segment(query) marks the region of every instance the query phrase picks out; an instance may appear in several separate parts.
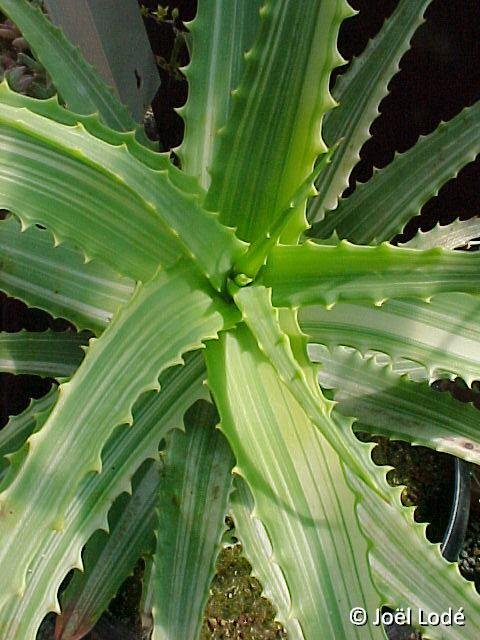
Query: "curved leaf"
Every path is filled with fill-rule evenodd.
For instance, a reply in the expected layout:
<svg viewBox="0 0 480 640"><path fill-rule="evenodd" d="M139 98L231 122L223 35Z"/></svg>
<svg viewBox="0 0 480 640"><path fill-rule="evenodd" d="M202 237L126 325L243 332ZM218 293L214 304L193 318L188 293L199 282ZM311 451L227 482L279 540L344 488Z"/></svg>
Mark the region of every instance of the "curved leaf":
<svg viewBox="0 0 480 640"><path fill-rule="evenodd" d="M379 606L379 598L372 583L366 558L367 546L355 515L355 496L347 485L343 467L336 453L312 424L262 353L248 330L243 326L222 335L206 347L208 381L221 415L221 427L229 441L237 461L234 471L247 481L255 501L254 516L264 524L272 546L271 560L278 564L283 574L291 596L288 618L281 620L287 630L293 629L293 638L298 637L298 623L307 640L316 640L320 628L324 637L359 638L383 638L383 631L369 624L359 629L349 622L349 610L363 602L368 609Z"/></svg>
<svg viewBox="0 0 480 640"><path fill-rule="evenodd" d="M299 324L312 341L326 345L330 348L340 345L350 346L364 353L371 350L385 353L391 357L394 363L408 359L426 367L426 377L430 382L447 374L460 376L470 385L472 381L480 378L480 324L479 320L480 298L461 294L446 294L433 297L430 303L411 301L390 301L377 308L362 303L339 304L330 310L317 306L301 308L299 312Z"/></svg>
<svg viewBox="0 0 480 640"><path fill-rule="evenodd" d="M311 353L313 360L321 363L318 378L323 388L334 389L333 399L336 403L335 410L346 416L356 418L355 429L406 441L445 452L478 464L480 460L480 412L470 404L461 403L448 394L433 390L426 382L415 383L395 373L390 365L381 366L372 358L363 358L357 351L341 347L330 350L312 344Z"/></svg>
<svg viewBox="0 0 480 640"><path fill-rule="evenodd" d="M433 133L421 138L412 148L402 154L397 154L391 164L375 173L369 181L358 185L352 195L339 203L338 208L327 215L324 220L313 226L309 234L318 238L328 237L335 229L340 238L346 238L358 244L373 244L392 239L412 217L418 215L423 204L436 194L442 185L457 174L463 166L474 160L480 150L480 105L479 101L436 129Z"/></svg>
<svg viewBox="0 0 480 640"><path fill-rule="evenodd" d="M22 331L16 333L0 332L0 372L7 372L17 374L26 374L57 378L63 378L72 375L79 365L84 355L81 347L88 344L88 334L77 334L70 331L60 332L49 331L43 332L32 332Z"/></svg>
<svg viewBox="0 0 480 640"><path fill-rule="evenodd" d="M441 555L440 548L429 543L425 536L426 525L414 522L413 509L402 507L400 500L400 488L393 489L385 484L385 499L380 505L378 495L365 488L354 476L348 473L349 481L361 497L357 505L357 512L363 530L367 532L371 541L369 560L374 581L383 595L385 603L392 608L401 607L406 612L410 609L413 626L420 626L420 614L425 618L432 612L441 613L451 611L453 615L458 611L464 614L464 624L425 625L421 627L422 637L434 640L473 640L477 638L480 619L479 598L473 583L468 583L460 576L456 564L448 563ZM378 476L385 474L381 469L377 469ZM371 616L373 612L366 611Z"/></svg>
<svg viewBox="0 0 480 640"><path fill-rule="evenodd" d="M211 404L202 403L195 406L186 416L186 433L174 431L168 439L162 468L158 502L158 523L157 544L151 577L152 585L153 640L173 639L196 640L199 636L210 584L215 572L215 564L225 526L224 522L232 481L231 470L235 461L224 437L214 426L218 416Z"/></svg>
<svg viewBox="0 0 480 640"><path fill-rule="evenodd" d="M235 524L235 533L240 540L246 556L252 565L252 574L259 579L263 586L263 594L276 606L278 614L277 619L288 620L288 640L305 640L299 623L293 619L289 620L290 614L290 595L283 573L273 559L273 549L267 533L261 521L254 515L255 505L253 497L246 482L239 476L234 477L234 489L230 501L230 512Z"/></svg>
<svg viewBox="0 0 480 640"><path fill-rule="evenodd" d="M54 239L49 232L34 225L22 231L18 222L13 216L0 221L0 288L9 295L20 299L28 304L45 310L55 317L62 317L67 319L79 328L88 328L99 334L104 330L116 310L127 302L134 289L134 282L121 276L99 261L85 263L80 251L74 249L65 243L56 247Z"/></svg>
<svg viewBox="0 0 480 640"><path fill-rule="evenodd" d="M28 224L39 222L50 228L59 240L70 240L82 249L89 258L97 257L125 276L145 281L154 274L159 264L170 265L181 255L192 256L218 289L222 287L234 260L245 248L232 231L219 224L216 214L201 209L198 194L180 190L171 179L168 171L150 167L131 153L128 144L111 144L90 134L83 124L65 125L23 109L0 102L0 139L4 152L0 159L0 205L16 213ZM210 251L212 242L220 249L215 252Z"/></svg>
<svg viewBox="0 0 480 640"><path fill-rule="evenodd" d="M237 86L245 66L243 54L251 47L258 27L261 0L244 0L240 3L233 0L199 1L195 19L188 24L191 61L189 65L183 69L188 81L189 90L187 104L176 111L182 115L185 122L184 139L177 151L185 172L196 177L205 189L210 185L210 177L208 171L211 165L216 137L217 133L225 123L231 109L232 98L231 93Z"/></svg>
<svg viewBox="0 0 480 640"><path fill-rule="evenodd" d="M46 530L34 537L41 550L35 554L25 586L24 596L11 599L9 607L1 610L3 629L9 639L18 640L33 637L45 614L49 611L60 612L56 596L57 590L68 571L73 568L82 568L81 550L94 531L100 528L108 530L107 513L114 499L123 492L131 492L130 478L146 458L157 458L159 442L173 428L181 428L183 414L193 401L204 395L203 379L206 373L201 353L187 354L185 366L171 368L161 375L162 392L143 395L133 408L134 428L123 426L114 430L102 453L103 473L86 475L65 512L64 527L61 531Z"/></svg>
<svg viewBox="0 0 480 640"><path fill-rule="evenodd" d="M342 193L347 186L351 171L360 159L360 148L370 137L370 124L379 116L378 106L388 92L388 82L398 72L400 60L409 47L410 41L415 31L424 20L423 13L432 0L422 0L414 2L410 0L400 0L393 14L383 25L377 36L369 42L365 50L359 57L352 60L347 71L338 77L332 92L333 97L340 105L326 114L323 129L325 140L329 146L341 140L331 163L315 182L319 195L309 202L308 219L313 222L323 219L326 210L334 210Z"/></svg>
<svg viewBox="0 0 480 640"><path fill-rule="evenodd" d="M265 237L276 219L289 203L292 196L312 171L317 156L326 150L320 134L323 114L335 104L327 90L330 71L342 61L336 48L336 38L341 21L352 13L345 0L299 2L295 0L267 1L262 8L259 32L251 50L246 55L245 72L233 98L231 113L219 137L211 172L212 181L206 200L207 207L221 212L221 219L224 224L235 226L239 237L248 241ZM286 233L289 239L296 239L305 226L304 206L300 206Z"/></svg>
<svg viewBox="0 0 480 640"><path fill-rule="evenodd" d="M473 218L466 220L460 220L458 219L447 225L440 225L439 223L430 230L425 232L420 229L412 239L402 244L401 246L419 249L427 249L435 247L442 247L448 249L453 249L468 246L473 239L480 237L480 218Z"/></svg>
<svg viewBox="0 0 480 640"><path fill-rule="evenodd" d="M46 395L39 399L32 399L28 407L21 413L10 417L8 422L0 431L0 481L2 480L9 466L8 456L18 450L25 442L35 429L39 428L43 423L41 416L47 416L56 401L58 396L57 388L55 385Z"/></svg>
<svg viewBox="0 0 480 640"><path fill-rule="evenodd" d="M250 286L239 290L235 297L243 319L255 338L259 349L264 353L275 369L281 381L285 384L308 418L320 431L328 443L336 452L345 464L358 473L362 473L362 468L358 463L359 453L353 451L352 446L357 442L349 424L343 425L343 429L332 421L331 414L334 405L324 397L318 385L315 368L306 356L306 348L302 364L296 359L287 333L283 331L280 325L279 311L273 308L271 302L271 291L259 286ZM366 483L370 483L370 475L362 477Z"/></svg>
<svg viewBox="0 0 480 640"><path fill-rule="evenodd" d="M277 246L271 252L263 272L263 283L273 289L273 305L278 306L291 306L322 304L331 307L340 301L350 301L354 300L369 301L379 305L391 298L414 298L427 299L440 292L480 293L479 277L480 273L480 254L450 251L438 248L423 251L392 246L386 243L376 247L356 246L343 240L337 247L321 245L308 241L299 246Z"/></svg>
<svg viewBox="0 0 480 640"><path fill-rule="evenodd" d="M146 390L159 388L158 377L161 372L182 361L181 354L200 347L204 341L215 337L218 331L236 321L238 317L234 309L210 292L199 278L181 264L170 272L161 272L147 284L141 287L99 339L93 340L82 364L71 381L61 386L59 398L52 413L41 430L31 436L14 460L4 482L0 502L0 527L2 542L0 553L1 578L0 601L0 626L4 625L17 601L22 599L31 575L27 572L36 555L42 553L42 536L64 529L66 510L79 487L89 473L98 473L102 470L101 451L116 424L133 423L132 405ZM169 318L162 316L165 308L170 308ZM78 458L79 450L83 452L81 462ZM23 524L27 518L29 523L28 529ZM39 477L38 468L45 470Z"/></svg>
<svg viewBox="0 0 480 640"><path fill-rule="evenodd" d="M86 545L83 555L83 572L76 571L61 597L62 615L56 619L55 640L72 640L83 637L90 631L117 592L123 582L133 570L142 553L152 549L154 543L155 509L159 485L159 462L150 461L138 471L132 481L132 496L123 494L115 501L108 515L109 532L96 531Z"/></svg>
<svg viewBox="0 0 480 640"><path fill-rule="evenodd" d="M78 48L72 45L58 28L53 25L39 7L35 7L26 0L0 0L0 8L18 27L27 41L33 48L38 59L49 72L58 91L71 109L85 115L98 112L105 124L119 131L130 131L138 127L125 106L121 104L111 89L106 87L105 83L92 66L85 61Z"/></svg>

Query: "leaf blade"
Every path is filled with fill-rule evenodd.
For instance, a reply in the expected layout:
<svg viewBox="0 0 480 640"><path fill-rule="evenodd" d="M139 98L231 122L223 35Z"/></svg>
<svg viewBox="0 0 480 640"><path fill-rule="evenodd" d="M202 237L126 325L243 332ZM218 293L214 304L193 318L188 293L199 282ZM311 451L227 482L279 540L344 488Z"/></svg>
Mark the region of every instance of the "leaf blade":
<svg viewBox="0 0 480 640"><path fill-rule="evenodd" d="M218 416L211 404L205 403L192 408L186 418L186 433L173 432L167 445L157 506L158 510L158 525L157 542L151 579L153 583L152 590L153 640L159 640L166 637L195 639L199 637L201 623L210 585L215 572L215 561L220 549L220 541L225 528L224 522L232 481L231 470L235 461L224 437L214 426Z"/></svg>
<svg viewBox="0 0 480 640"><path fill-rule="evenodd" d="M59 611L56 593L63 579L71 568L81 568L81 549L96 529L107 528L107 513L114 499L122 492L131 490L130 479L143 461L148 458L157 458L159 442L172 428L181 428L183 415L192 402L205 395L203 384L205 369L203 358L200 353L187 354L185 366L171 368L161 375L162 393L150 393L142 396L133 408L134 428L120 427L113 432L102 453L103 470L101 474L91 474L84 479L65 515L65 529L61 532L46 531L41 540L43 552L36 555L23 598L14 599L10 610L2 610L4 628L14 640L33 637L45 614L49 611Z"/></svg>
<svg viewBox="0 0 480 640"><path fill-rule="evenodd" d="M310 422L278 377L245 327L239 327L235 331L222 334L220 340L207 346L208 382L220 411L221 425L238 461L234 471L246 479L255 499L255 515L264 523L273 547L273 559L283 571L292 599L288 619L281 622L286 625L299 623L307 640L317 638L320 627L330 637L354 638L381 637L383 633L370 625L359 630L347 620L349 608L365 600L375 609L377 596L370 580L363 537L354 515L354 498L347 485L337 456ZM347 541L344 537L349 526L351 531Z"/></svg>
<svg viewBox="0 0 480 640"><path fill-rule="evenodd" d="M386 353L396 363L406 358L426 367L426 377L430 382L446 374L461 376L468 384L479 377L480 365L480 352L478 348L480 336L480 327L477 320L480 303L476 297L459 294L446 294L433 297L429 303L406 300L390 301L378 308L359 303L340 304L328 311L320 306L302 308L299 313L299 321L303 331L310 336L311 341L325 344L329 347L344 345L355 348L364 354L370 350Z"/></svg>
<svg viewBox="0 0 480 640"><path fill-rule="evenodd" d="M119 131L133 131L137 126L127 109L118 100L112 90L108 88L92 66L86 63L79 51L63 35L60 29L56 28L40 10L34 7L25 0L0 0L0 9L15 22L28 42L33 47L38 58L50 74L57 89L72 110L85 115L97 112L106 124ZM71 81L73 75L75 82Z"/></svg>
<svg viewBox="0 0 480 640"><path fill-rule="evenodd" d="M72 375L81 362L84 354L81 348L88 343L88 334L77 334L70 331L60 332L49 331L43 332L35 332L21 331L16 333L0 332L0 372L7 372L15 374L26 374L57 378L64 378Z"/></svg>
<svg viewBox="0 0 480 640"><path fill-rule="evenodd" d="M178 110L185 122L185 131L183 140L177 152L181 160L183 170L198 179L203 188L207 189L210 183L208 170L211 165L217 133L225 123L231 109L232 98L230 94L238 85L244 66L243 55L252 45L259 21L260 0L247 0L241 3L225 2L200 2L194 20L188 24L191 55L191 62L184 70L189 86L188 99L186 105Z"/></svg>
<svg viewBox="0 0 480 640"><path fill-rule="evenodd" d="M252 49L248 52L245 72L233 100L231 115L220 138L212 167L212 181L206 200L207 205L221 212L221 219L226 225L236 225L240 239L251 241L266 236L275 219L288 205L291 197L311 173L317 156L326 150L320 135L321 119L326 110L334 105L328 90L328 79L332 68L341 62L335 40L341 21L352 13L345 0L336 0L327 3L316 0L305 5L291 0L282 3L268 2L262 7L259 31ZM297 214L289 226L288 236L295 241L305 226L304 208L299 206Z"/></svg>
<svg viewBox="0 0 480 640"><path fill-rule="evenodd" d="M332 91L333 98L340 104L333 110L326 113L324 124L324 136L329 146L341 139L341 142L329 165L316 181L315 185L319 195L310 201L308 215L310 222L322 220L326 210L334 210L341 195L348 184L348 179L353 168L360 159L360 149L370 136L370 126L379 113L378 106L388 92L388 82L398 72L400 60L409 47L411 38L418 27L424 20L423 15L431 0L412 3L407 0L401 0L390 18L384 24L375 38L370 41L362 54L353 59L347 71L338 78Z"/></svg>
<svg viewBox="0 0 480 640"><path fill-rule="evenodd" d="M353 245L345 241L336 246L321 245L308 241L299 246L277 246L271 252L263 272L263 283L273 289L273 302L275 306L293 306L317 304L324 304L331 307L340 301L369 301L379 306L391 298L413 298L427 299L436 294L446 292L479 293L478 276L480 257L474 253L457 252L436 248L423 251L392 246L386 243L375 247Z"/></svg>
<svg viewBox="0 0 480 640"><path fill-rule="evenodd" d="M19 222L11 216L0 222L0 249L2 256L0 271L0 288L9 295L22 300L29 305L46 311L55 317L61 317L70 321L79 329L91 329L98 335L104 330L116 310L127 302L134 290L134 282L123 277L99 261L85 263L81 253L65 243L55 247L52 235L46 230L42 230L34 225L22 231Z"/></svg>
<svg viewBox="0 0 480 640"><path fill-rule="evenodd" d="M419 139L415 146L402 154L397 154L391 164L375 173L370 181L358 185L351 197L341 201L337 209L326 216L324 220L313 226L310 235L317 237L328 237L335 229L340 238L346 238L359 244L375 244L392 239L412 217L418 215L423 204L436 194L442 185L457 174L462 167L475 159L479 152L480 144L479 134L480 102L476 102L447 122L442 124L432 133Z"/></svg>
<svg viewBox="0 0 480 640"><path fill-rule="evenodd" d="M62 529L68 505L85 476L102 469L101 450L116 424L132 423L132 407L138 396L150 389L158 389L158 376L162 371L180 362L182 353L201 347L203 340L213 339L218 331L239 318L233 308L222 301L186 265L180 265L170 273L161 272L146 285L138 289L136 294L100 338L91 343L88 353L72 380L61 387L59 401L42 429L30 437L25 447L13 461L4 483L1 496L3 540L0 562L7 570L3 573L1 602L21 600L28 581L28 566L39 549L44 534ZM177 312L167 321L162 318L162 310L168 305ZM2 623L13 605L0 607ZM39 466L50 470L39 479L37 471ZM27 515L31 525L27 530L22 526ZM81 461L78 465L78 450L85 451ZM7 552L10 546L15 545L15 554ZM32 541L31 531L36 531L36 540ZM51 441L56 441L56 449L52 451Z"/></svg>
<svg viewBox="0 0 480 640"><path fill-rule="evenodd" d="M391 366L379 366L373 358L364 358L357 352L341 347L329 351L317 345L312 345L311 357L322 365L319 369L319 382L325 388L334 389L335 410L346 416L356 418L355 429L390 438L405 440L411 443L436 449L478 464L480 457L480 431L478 427L479 412L470 404L459 403L448 394L433 390L426 382L413 382L394 372Z"/></svg>

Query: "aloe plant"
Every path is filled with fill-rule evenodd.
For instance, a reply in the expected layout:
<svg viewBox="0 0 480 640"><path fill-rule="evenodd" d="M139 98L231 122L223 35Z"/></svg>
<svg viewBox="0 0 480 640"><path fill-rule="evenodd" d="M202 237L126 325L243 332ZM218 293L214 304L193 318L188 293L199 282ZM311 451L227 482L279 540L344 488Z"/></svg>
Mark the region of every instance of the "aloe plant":
<svg viewBox="0 0 480 640"><path fill-rule="evenodd" d="M411 608L412 624L421 626L431 612L464 612L451 626L428 625L426 638L475 638L480 622L478 594L426 539L424 525L418 524L370 457L371 446L355 438L355 427L424 445L479 463L478 414L429 388L439 374L471 381L478 376L480 357L479 253L453 251L478 236L478 224L458 222L420 234L406 247L388 243L432 194L479 153L480 103L470 107L426 137L346 198L341 197L377 109L429 2L402 0L381 32L328 93L331 71L343 62L335 46L339 27L353 12L344 0L201 1L190 29L189 99L181 113L187 129L178 153L181 169L151 147L141 128L56 28L25 0L0 0L0 7L19 28L51 76L63 100L36 100L0 85L0 206L13 213L0 223L1 286L5 292L71 322L86 333L0 335L1 370L56 376L62 384L8 423L1 433L0 556L0 635L9 640L32 638L48 611L60 613L55 638L81 638L91 627L141 553L146 559L142 618L152 622L154 639L196 638L224 529L224 514L230 513L246 553L290 639L386 637L374 615L383 606ZM83 577L77 574L58 600L58 588L71 569L85 566Z"/></svg>

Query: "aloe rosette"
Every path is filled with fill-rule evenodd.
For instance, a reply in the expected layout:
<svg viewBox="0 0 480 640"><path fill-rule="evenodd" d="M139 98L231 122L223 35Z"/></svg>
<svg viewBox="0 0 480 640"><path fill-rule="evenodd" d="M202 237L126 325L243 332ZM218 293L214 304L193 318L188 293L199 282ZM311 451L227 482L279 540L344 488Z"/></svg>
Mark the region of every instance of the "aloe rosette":
<svg viewBox="0 0 480 640"><path fill-rule="evenodd" d="M476 156L480 148L480 104L473 105L427 136L343 200L341 196L382 100L429 2L402 0L385 26L329 92L330 73L343 62L335 45L340 24L354 13L344 0L201 1L190 29L189 99L182 109L186 136L178 150L182 169L153 149L131 116L57 28L25 0L0 0L0 9L18 25L41 64L47 68L62 99L39 100L16 94L5 83L0 86L0 205L12 214L0 222L0 286L6 293L72 322L82 332L0 335L1 371L34 373L59 378L61 386L11 420L0 435L1 468L0 507L0 637L11 640L33 639L45 614L57 611L56 640L79 638L89 631L141 554L146 558L142 609L156 639L197 638L228 511L232 514L240 541L291 639L386 637L373 615L383 606L411 608L416 627L422 612L464 610L465 626L428 626L425 638L475 638L480 621L477 593L431 543L370 456L371 446L356 440L354 427L418 443L479 463L480 441L474 410L435 393L427 384L439 373L472 382L479 372L479 254L454 251L478 237L478 224L458 222L418 235L404 247L388 243L436 190ZM72 568L81 569L61 595L58 587ZM369 616L360 627L350 615L358 607ZM407 360L417 372L413 377L401 365ZM372 351L384 354L384 361L370 357Z"/></svg>

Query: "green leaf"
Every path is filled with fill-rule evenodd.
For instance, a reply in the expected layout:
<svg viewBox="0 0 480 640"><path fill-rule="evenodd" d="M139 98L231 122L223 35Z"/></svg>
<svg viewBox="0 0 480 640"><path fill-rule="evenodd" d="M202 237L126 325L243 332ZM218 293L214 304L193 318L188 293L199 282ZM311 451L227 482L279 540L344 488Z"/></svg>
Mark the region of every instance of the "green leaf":
<svg viewBox="0 0 480 640"><path fill-rule="evenodd" d="M79 365L84 354L81 347L88 344L88 335L75 333L70 331L60 332L49 331L43 332L35 332L21 331L16 333L0 332L0 372L7 372L15 374L26 374L57 378L64 378L72 375Z"/></svg>
<svg viewBox="0 0 480 640"><path fill-rule="evenodd" d="M343 468L336 453L312 424L262 353L248 330L243 326L222 335L206 347L208 381L221 415L221 427L229 441L237 461L234 471L247 481L255 501L255 509L252 515L264 524L272 546L271 560L279 566L284 576L291 598L287 619L280 620L288 628L296 629L299 624L306 640L317 640L320 628L325 638L383 638L383 631L369 624L359 629L349 622L348 611L362 602L370 611L379 606L379 598L372 583L366 558L367 546L355 514L355 496L347 484Z"/></svg>
<svg viewBox="0 0 480 640"><path fill-rule="evenodd" d="M185 130L183 142L177 151L185 172L196 177L204 188L208 188L210 182L209 169L211 165L215 141L217 133L225 123L230 112L232 100L231 93L237 86L245 66L243 55L251 46L258 28L261 0L244 0L240 3L231 0L213 1L204 0L199 2L195 19L188 24L191 63L183 70L187 78L189 87L187 104L178 110L185 122Z"/></svg>
<svg viewBox="0 0 480 640"><path fill-rule="evenodd" d="M56 619L55 640L70 640L84 636L90 631L117 592L123 582L133 570L136 563L142 554L154 546L153 533L155 522L155 505L159 488L160 464L150 460L136 474L132 482L133 489L131 497L123 493L115 502L108 515L109 532L96 531L88 542L83 554L83 572L76 571L61 597L62 615Z"/></svg>
<svg viewBox="0 0 480 640"><path fill-rule="evenodd" d="M274 308L271 303L271 291L260 286L250 286L239 290L235 297L243 319L255 338L259 348L266 356L275 369L281 381L285 384L308 418L320 431L345 464L358 473L362 473L362 468L358 463L359 453L353 449L357 442L350 423L340 424L333 421L331 415L333 404L323 396L316 378L316 369L306 355L306 342L303 346L303 357L300 361L298 352L300 346L297 341L297 354L295 355L288 335L281 328L279 310ZM300 335L299 327L293 327L292 332L297 328L297 339ZM369 484L371 478L367 475L363 480Z"/></svg>
<svg viewBox="0 0 480 640"><path fill-rule="evenodd" d="M110 144L89 133L82 122L68 126L11 105L0 104L0 138L4 151L0 160L0 205L18 214L26 224L41 223L51 229L58 240L70 240L82 249L89 258L98 257L123 275L145 281L154 274L159 264L171 265L182 253L194 258L217 288L221 288L234 259L244 250L243 243L237 240L233 231L222 226L215 215L200 208L198 194L182 191L172 182L168 171L150 167L131 153L127 144ZM221 249L211 252L212 243Z"/></svg>
<svg viewBox="0 0 480 640"><path fill-rule="evenodd" d="M439 248L422 251L394 246L384 243L378 246L355 246L343 240L338 246L325 246L308 241L299 246L277 246L271 252L263 272L263 283L273 289L273 305L278 306L293 306L321 304L331 307L341 301L369 301L378 305L391 298L416 298L427 299L437 293L450 292L480 293L478 278L480 274L480 254L450 251Z"/></svg>
<svg viewBox="0 0 480 640"><path fill-rule="evenodd" d="M385 499L380 505L378 495L367 489L349 473L349 483L362 495L357 504L357 511L363 531L369 532L371 543L369 550L369 561L374 581L383 594L384 601L391 607L411 608L412 621L416 627L419 622L419 611L423 611L425 617L430 612L447 612L452 609L454 614L461 609L465 616L465 625L435 626L422 627L423 637L434 640L476 640L480 623L480 612L478 604L478 595L473 584L464 580L460 575L456 564L448 563L441 555L439 545L434 546L427 541L425 533L427 525L414 522L414 509L402 507L400 500L401 488L385 487ZM381 474L382 470L378 469L376 473Z"/></svg>
<svg viewBox="0 0 480 640"><path fill-rule="evenodd" d="M386 353L396 362L408 359L426 367L426 377L430 382L448 373L452 377L456 375L461 377L470 385L473 380L480 379L480 325L479 320L480 298L461 294L445 294L433 297L430 303L411 301L390 301L378 308L359 303L339 304L330 310L317 306L302 308L299 312L299 322L302 329L310 338L311 342L323 343L330 348L340 345L350 346L365 354L370 350Z"/></svg>
<svg viewBox="0 0 480 640"><path fill-rule="evenodd" d="M394 372L391 365L381 366L372 358L364 358L356 351L340 346L330 351L319 345L312 345L311 356L314 361L321 363L318 378L322 387L335 390L333 398L336 403L335 410L346 416L356 418L355 429L402 440L436 449L478 464L480 460L480 442L479 411L470 404L461 403L448 394L433 390L426 382L416 383Z"/></svg>
<svg viewBox="0 0 480 640"><path fill-rule="evenodd" d="M325 139L328 146L341 141L330 165L318 178L315 185L319 193L318 197L310 200L308 217L311 222L322 220L326 210L336 209L339 197L347 186L351 171L360 159L360 148L370 137L370 126L379 114L378 108L381 101L388 93L388 82L398 72L400 59L409 48L411 39L417 28L423 21L423 13L432 0L422 0L414 2L410 0L400 0L391 17L384 23L377 36L369 42L364 52L358 57L353 59L347 71L338 78L331 93L340 106L326 113L323 130Z"/></svg>
<svg viewBox="0 0 480 640"><path fill-rule="evenodd" d="M61 531L65 526L65 514L78 488L89 473L102 471L101 451L116 425L133 422L132 406L140 395L150 389L159 389L158 376L169 367L182 362L181 354L200 347L204 341L215 338L219 331L237 321L238 313L214 294L193 271L181 264L169 272L162 271L146 285L141 286L99 339L92 340L87 355L71 381L61 386L59 399L52 413L41 430L31 436L12 464L4 482L0 502L2 547L0 553L1 578L0 597L0 615L7 615L14 602L23 597L29 577L28 569L35 556L42 553L42 537L54 531ZM170 311L167 318L163 312L167 307ZM82 451L82 459L78 459L78 451ZM27 518L29 528L22 525ZM5 619L0 617L0 627ZM45 470L39 476L38 469Z"/></svg>
<svg viewBox="0 0 480 640"><path fill-rule="evenodd" d="M370 181L358 185L351 196L340 202L336 210L328 214L324 220L313 226L309 234L318 238L327 237L336 229L338 236L359 244L373 244L392 239L412 217L418 215L423 204L436 194L444 183L455 176L463 166L474 160L480 150L480 105L479 101L436 129L433 133L419 139L415 146L402 154L397 154L391 164L375 173Z"/></svg>
<svg viewBox="0 0 480 640"><path fill-rule="evenodd" d="M28 407L21 413L10 417L8 422L0 431L0 481L2 480L9 465L7 456L18 450L37 427L44 423L40 416L49 414L57 398L57 388L55 385L46 395L39 399L32 399Z"/></svg>
<svg viewBox="0 0 480 640"><path fill-rule="evenodd" d="M343 61L336 50L336 38L341 21L352 13L345 0L300 2L293 0L278 2L268 0L262 8L259 32L251 50L246 55L245 72L233 98L230 118L219 135L218 147L215 151L211 174L212 181L206 200L207 207L220 211L222 223L236 227L240 238L249 241L264 237L276 219L289 203L292 196L312 171L317 156L326 150L320 132L322 116L334 103L328 91L328 81L331 70ZM295 240L306 225L303 205L292 220L285 237Z"/></svg>
<svg viewBox="0 0 480 640"><path fill-rule="evenodd" d="M0 0L0 8L18 27L27 41L35 51L36 56L49 73L57 89L71 110L87 115L98 112L103 121L112 128L121 131L130 131L136 129L137 125L125 106L121 104L111 89L107 87L94 68L85 61L79 50L66 39L61 30L54 26L38 7L34 7L26 0Z"/></svg>
<svg viewBox="0 0 480 640"><path fill-rule="evenodd" d="M473 218L466 220L456 220L449 224L441 226L439 223L430 230L425 232L420 229L412 239L402 244L401 246L418 249L427 249L439 246L448 249L452 249L469 246L473 239L480 237L480 218Z"/></svg>
<svg viewBox="0 0 480 640"><path fill-rule="evenodd" d="M134 282L119 275L115 271L98 261L85 263L81 253L65 243L57 247L50 232L41 229L34 225L21 232L20 224L13 216L0 221L0 288L9 295L22 300L31 306L46 310L53 316L66 318L80 329L88 328L99 334L104 330L116 310L127 302L134 290Z"/></svg>
<svg viewBox="0 0 480 640"><path fill-rule="evenodd" d="M290 596L286 582L281 570L272 558L272 546L265 528L260 520L253 515L255 505L253 497L246 482L239 476L234 477L234 489L230 501L230 512L235 525L235 534L241 542L243 550L252 566L252 574L257 577L263 586L263 596L269 599L275 606L277 610L277 619L287 621L286 626L289 640L304 640L304 636L298 622L290 618Z"/></svg>
<svg viewBox="0 0 480 640"><path fill-rule="evenodd" d="M205 376L203 357L198 353L186 354L186 365L169 369L160 376L161 393L151 392L142 396L133 408L134 427L123 426L115 429L102 452L103 473L86 475L76 492L65 514L63 531L45 530L31 533L39 548L30 567L22 598L19 593L11 599L8 606L0 609L2 628L9 640L22 640L33 637L45 614L49 611L60 612L56 596L57 590L68 571L74 568L82 569L81 550L94 531L100 528L108 530L107 513L114 499L123 492L131 492L130 479L145 459L158 457L158 444L171 429L181 427L184 412L197 398L205 395L202 383Z"/></svg>
<svg viewBox="0 0 480 640"><path fill-rule="evenodd" d="M233 456L223 435L214 428L217 420L216 412L211 404L199 403L185 417L187 428L185 433L174 431L168 439L162 468L158 502L158 524L157 543L152 574L152 608L154 625L152 639L181 638L193 640L199 637L202 619L225 525L224 521L232 482L231 470L234 464Z"/></svg>

